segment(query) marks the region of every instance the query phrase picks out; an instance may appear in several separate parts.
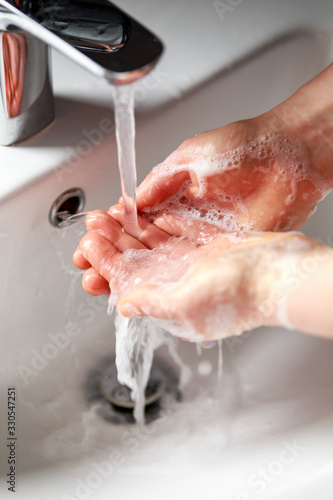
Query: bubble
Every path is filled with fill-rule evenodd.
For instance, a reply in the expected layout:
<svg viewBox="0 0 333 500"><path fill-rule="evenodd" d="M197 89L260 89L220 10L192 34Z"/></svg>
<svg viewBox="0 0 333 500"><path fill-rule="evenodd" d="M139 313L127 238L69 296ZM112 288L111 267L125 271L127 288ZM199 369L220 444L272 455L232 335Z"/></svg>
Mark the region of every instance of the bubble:
<svg viewBox="0 0 333 500"><path fill-rule="evenodd" d="M200 342L200 346L204 349L209 349L213 347L217 344L217 341L213 340L209 341L204 341Z"/></svg>
<svg viewBox="0 0 333 500"><path fill-rule="evenodd" d="M285 205L289 206L290 205L295 201L295 194L291 194L287 196L285 200Z"/></svg>
<svg viewBox="0 0 333 500"><path fill-rule="evenodd" d="M198 365L197 370L199 375L204 376L209 376L212 372L213 368L211 362L207 361L201 361Z"/></svg>
<svg viewBox="0 0 333 500"><path fill-rule="evenodd" d="M253 172L262 172L261 176L272 171L271 181L278 184L284 182L286 189L286 206L294 201L293 197L287 196L288 192L294 192L297 184L300 180L310 180L322 197L329 191L329 187L320 176L312 171L308 153L306 148L302 142L265 131L262 135L245 145L230 151L224 151L212 156L208 156L197 154L186 164L173 163L174 159L178 158L177 153L172 153L156 172L161 171L164 178L169 175L172 184L172 176L177 172L187 170L196 175L199 187L194 199L190 199L186 196L188 188L192 185L190 181L184 183L179 192L164 202L154 207L153 212L148 208L147 218L153 221L155 216L167 212L192 220L198 220L217 225L223 230L231 231L240 229L236 214L240 211L247 215L246 207L241 196L231 196L224 192L230 184L230 178L225 185L220 185L219 203L212 203L206 199L207 187L207 181L210 176L242 168L243 163L249 159L258 160L258 164L253 166ZM242 229L248 231L253 230L249 222L242 221ZM228 208L224 207L225 202ZM265 164L261 161L265 159Z"/></svg>

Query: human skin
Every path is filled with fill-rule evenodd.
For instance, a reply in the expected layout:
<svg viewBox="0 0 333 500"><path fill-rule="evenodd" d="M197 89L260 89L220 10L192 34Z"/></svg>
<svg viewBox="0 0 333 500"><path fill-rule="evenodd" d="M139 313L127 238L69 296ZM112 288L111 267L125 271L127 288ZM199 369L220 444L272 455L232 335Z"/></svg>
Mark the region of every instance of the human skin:
<svg viewBox="0 0 333 500"><path fill-rule="evenodd" d="M278 138L286 138L291 145L301 142L309 167L309 172L318 175L329 190L333 185L333 63L318 76L302 87L288 99L271 110L257 117L236 122L198 135L183 142L174 153L148 175L137 191L137 206L139 211L153 206L174 194L189 179L192 183L187 192L188 199L213 199L218 203L217 197L221 190L227 194L240 194L247 211L253 230L269 231L274 230L278 222L280 231L300 228L308 218L322 197L322 193L316 187L310 178L297 183L297 192L294 202L286 207L285 200L290 191L294 173L285 162L278 159L279 164L272 168L268 159L254 161L249 156L245 157L239 168L222 172L208 177L206 188L199 194L197 177L190 167L197 154L203 156L207 163L215 156L247 146L257 138L269 133ZM186 170L172 173L173 165L188 165ZM240 222L244 216L240 210L236 208L236 216ZM255 167L259 164L262 168L259 172ZM287 175L281 175L287 166ZM159 221L160 227L163 222Z"/></svg>
<svg viewBox="0 0 333 500"><path fill-rule="evenodd" d="M148 247L123 231L121 226L108 212L94 211L87 216L86 222L89 232L80 242L80 251L86 260L111 287L118 300L117 307L122 314L128 317L148 316L175 322L189 332L189 340L204 340L231 336L261 326L283 326L328 337L333 336L333 313L330 304L331 300L330 283L333 276L333 250L322 244L297 232L274 233L270 232L254 233L222 233L218 235L207 225L203 230L208 241L185 249L187 265L181 267L181 274L175 282L170 278L170 282L157 283L144 271L151 266L156 270L159 245L166 243L169 239L166 233L152 223L140 220L145 227L143 238L151 245L145 255L145 266L133 266L131 260L126 259L126 250L135 248L139 251L146 251ZM189 225L185 230L187 237L197 236L195 227ZM178 239L178 248L187 244L187 239ZM178 258L174 261L170 260L169 265L180 264ZM314 295L320 299L313 302ZM165 260L160 265L165 268ZM89 284L89 279L83 285Z"/></svg>
<svg viewBox="0 0 333 500"><path fill-rule="evenodd" d="M186 194L189 200L204 201L211 198L216 204L221 203L219 192L240 194L246 210L246 223L250 222L252 230L263 231L299 229L311 214L319 201L333 187L333 171L331 167L333 160L333 64L313 80L305 85L286 101L264 114L248 120L241 121L201 134L182 143L171 156L172 165L187 165L187 169L172 173L170 166L170 157L150 173L137 191L137 203L139 211L153 208L156 204L164 201L181 189L184 183L189 183ZM283 162L272 167L270 163L264 159L260 162L261 169L256 171L256 162L246 155L239 168L221 172L208 177L205 190L200 190L197 176L191 168L191 160L199 155L209 162L211 158L239 148L246 147L259 137L267 133L284 138L291 144L301 143L307 163L309 173L315 175L321 187L310 176L298 182L294 201L286 206L285 201L291 190L294 174ZM90 263L79 247L75 253L73 259L76 266L87 270L83 279L83 286L87 292L96 295L109 292L108 280L98 272L98 266ZM155 226L162 230L165 240L171 235L183 235L187 224L169 215L158 214L153 221ZM154 230L146 221L142 230L132 242L136 249L140 243L154 249L154 242L149 242ZM110 212L117 219L124 230L130 232L123 219L122 202L119 206L111 207ZM243 222L244 212L232 206L239 224ZM302 331L306 331L307 325L299 324L298 318L294 318L293 324ZM318 333L328 334L324 327L320 327ZM318 332L314 325L308 321L313 332ZM323 290L324 295L327 285Z"/></svg>

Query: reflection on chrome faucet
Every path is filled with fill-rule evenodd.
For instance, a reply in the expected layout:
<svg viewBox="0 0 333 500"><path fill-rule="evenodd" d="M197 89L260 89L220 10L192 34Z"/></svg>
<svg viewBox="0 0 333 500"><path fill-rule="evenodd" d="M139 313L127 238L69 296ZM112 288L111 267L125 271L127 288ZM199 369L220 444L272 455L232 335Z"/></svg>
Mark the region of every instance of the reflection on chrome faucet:
<svg viewBox="0 0 333 500"><path fill-rule="evenodd" d="M27 59L27 47L25 35L20 34L2 33L2 50L3 54L4 76L5 98L5 104L8 116L8 117L12 118L19 115L22 101L24 77Z"/></svg>
<svg viewBox="0 0 333 500"><path fill-rule="evenodd" d="M130 22L127 16L118 10L107 5L99 4L99 2L87 2L77 1L69 2L50 1L46 2L35 2L37 8L30 11L29 16L34 18L43 26L70 43L77 48L89 51L114 52L125 46L130 30Z"/></svg>

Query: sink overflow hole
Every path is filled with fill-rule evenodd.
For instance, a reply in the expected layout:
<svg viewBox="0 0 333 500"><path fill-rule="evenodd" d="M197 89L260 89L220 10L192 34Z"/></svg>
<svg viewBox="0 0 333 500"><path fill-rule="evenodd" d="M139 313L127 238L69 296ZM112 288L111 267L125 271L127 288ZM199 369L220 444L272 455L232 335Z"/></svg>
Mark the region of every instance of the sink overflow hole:
<svg viewBox="0 0 333 500"><path fill-rule="evenodd" d="M49 214L49 220L52 225L56 227L60 226L62 222L71 216L77 214L83 210L85 203L85 196L83 192L80 188L73 188L66 191L59 196L54 202L51 207Z"/></svg>

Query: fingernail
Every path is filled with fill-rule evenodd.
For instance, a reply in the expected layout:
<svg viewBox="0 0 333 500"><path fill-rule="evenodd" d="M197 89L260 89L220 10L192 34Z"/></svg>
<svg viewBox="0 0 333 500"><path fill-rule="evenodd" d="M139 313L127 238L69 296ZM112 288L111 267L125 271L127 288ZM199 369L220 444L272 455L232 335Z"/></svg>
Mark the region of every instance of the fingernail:
<svg viewBox="0 0 333 500"><path fill-rule="evenodd" d="M154 219L154 224L157 225L160 223L162 224L165 223L169 225L174 221L174 217L172 214L168 214L164 213L156 217L155 221Z"/></svg>
<svg viewBox="0 0 333 500"><path fill-rule="evenodd" d="M80 258L82 254L82 253L79 247L77 247L73 253L73 259L78 258Z"/></svg>
<svg viewBox="0 0 333 500"><path fill-rule="evenodd" d="M80 246L81 250L85 251L89 251L90 250L93 243L89 238L87 238L82 241L81 240Z"/></svg>
<svg viewBox="0 0 333 500"><path fill-rule="evenodd" d="M119 206L121 205L117 204L110 207L110 212L119 212L121 207Z"/></svg>
<svg viewBox="0 0 333 500"><path fill-rule="evenodd" d="M91 212L86 218L86 223L92 222L95 221L99 221L103 220L108 219L109 216L107 212L101 211L93 211L95 212Z"/></svg>
<svg viewBox="0 0 333 500"><path fill-rule="evenodd" d="M113 216L115 216L121 213L122 212L122 208L118 205L114 206L109 209L109 213Z"/></svg>
<svg viewBox="0 0 333 500"><path fill-rule="evenodd" d="M97 277L95 276L94 276L88 273L89 274L85 273L87 274L84 274L84 278L82 279L84 279L86 283L90 281L91 279Z"/></svg>
<svg viewBox="0 0 333 500"><path fill-rule="evenodd" d="M129 303L126 303L122 305L120 309L121 314L126 317L138 317L142 316L142 314L133 304Z"/></svg>

